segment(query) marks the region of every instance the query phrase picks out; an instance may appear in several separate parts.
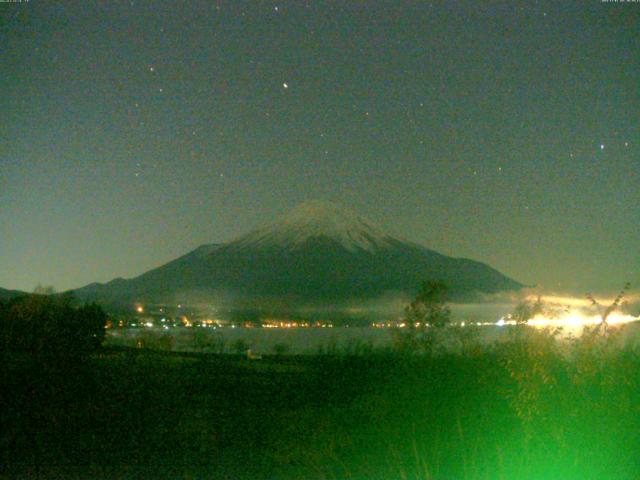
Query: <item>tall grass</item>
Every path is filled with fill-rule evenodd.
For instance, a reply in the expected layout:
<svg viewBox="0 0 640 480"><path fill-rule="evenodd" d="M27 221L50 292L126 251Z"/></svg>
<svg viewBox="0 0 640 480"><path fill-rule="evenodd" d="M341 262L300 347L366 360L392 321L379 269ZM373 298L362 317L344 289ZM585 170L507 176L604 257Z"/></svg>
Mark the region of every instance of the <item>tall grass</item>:
<svg viewBox="0 0 640 480"><path fill-rule="evenodd" d="M552 331L540 331L520 324L508 340L483 347L467 338L457 339L463 347L452 353L450 349L431 355L406 355L406 350L366 357L336 360L337 365L324 374L330 376L332 384L352 386L358 392L349 394L337 389L333 406L320 415L311 417L313 436L299 440L306 448L290 451L290 462L305 464L322 474L313 478L422 479L638 479L640 469L640 351L620 345L618 338L624 327L593 331L569 342L559 342ZM429 348L438 352L437 340L431 338ZM341 398L352 398L348 403L340 404Z"/></svg>
<svg viewBox="0 0 640 480"><path fill-rule="evenodd" d="M271 355L256 363L234 355L209 355L220 349L233 352L233 343L209 344L210 335L191 333L201 350L187 354L163 352L162 337L140 331L142 348L101 352L70 370L31 362L27 356L5 355L0 377L0 390L12 393L0 398L0 477L4 468L18 473L12 478L26 478L33 467L77 466L84 478L90 465L114 470L95 478L129 478L128 469L134 464L154 471L137 478L222 478L415 480L608 479L637 479L640 469L640 351L621 342L624 327L593 330L578 339L559 341L553 331L539 331L522 324L511 328L512 335L490 345L482 344L473 332L450 325L434 331L420 355L405 348L380 350L363 341L329 349L319 356Z"/></svg>

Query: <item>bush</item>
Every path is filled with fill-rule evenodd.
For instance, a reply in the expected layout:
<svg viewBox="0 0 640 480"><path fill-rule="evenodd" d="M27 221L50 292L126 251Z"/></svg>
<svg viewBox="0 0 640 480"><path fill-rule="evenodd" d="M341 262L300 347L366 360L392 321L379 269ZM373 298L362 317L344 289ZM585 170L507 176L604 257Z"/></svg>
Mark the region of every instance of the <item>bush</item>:
<svg viewBox="0 0 640 480"><path fill-rule="evenodd" d="M73 306L71 297L57 297L41 295L29 295L10 300L5 303L0 302L0 341L3 351L15 351L28 353L34 357L51 356L80 356L96 351L101 345L104 339L107 316L100 306L93 304L89 304L78 307Z"/></svg>
<svg viewBox="0 0 640 480"><path fill-rule="evenodd" d="M428 281L423 283L415 299L405 308L404 329L396 329L392 330L393 340L393 347L396 352L405 355L423 354L430 355L434 352L437 343L442 343L442 330L451 325L451 311L447 303L448 287L441 281Z"/></svg>

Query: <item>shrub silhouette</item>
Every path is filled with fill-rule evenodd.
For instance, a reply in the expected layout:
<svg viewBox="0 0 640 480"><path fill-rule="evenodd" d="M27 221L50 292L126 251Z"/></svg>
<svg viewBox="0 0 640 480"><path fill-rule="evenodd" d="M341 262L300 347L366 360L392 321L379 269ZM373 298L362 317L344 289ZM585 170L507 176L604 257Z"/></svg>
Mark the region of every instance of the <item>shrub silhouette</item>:
<svg viewBox="0 0 640 480"><path fill-rule="evenodd" d="M397 329L393 331L394 350L398 353L407 354L432 354L436 341L436 330L441 330L451 324L451 312L447 302L448 287L441 281L427 281L422 284L420 289L414 300L405 308L404 329Z"/></svg>
<svg viewBox="0 0 640 480"><path fill-rule="evenodd" d="M72 297L56 297L45 295L28 295L12 299L4 303L0 302L0 344L5 352L15 351L27 353L35 358L51 356L61 357L65 356L70 357L86 355L97 350L104 339L107 316L100 306L92 303L78 307L74 306Z"/></svg>

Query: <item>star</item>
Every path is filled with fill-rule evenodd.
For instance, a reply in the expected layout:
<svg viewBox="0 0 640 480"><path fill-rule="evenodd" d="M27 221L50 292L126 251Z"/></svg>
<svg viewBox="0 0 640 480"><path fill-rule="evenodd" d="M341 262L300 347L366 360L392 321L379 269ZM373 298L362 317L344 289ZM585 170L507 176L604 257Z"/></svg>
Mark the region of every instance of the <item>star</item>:
<svg viewBox="0 0 640 480"><path fill-rule="evenodd" d="M149 66L149 70L150 72L154 72L155 70L156 69L152 66Z"/></svg>
<svg viewBox="0 0 640 480"><path fill-rule="evenodd" d="M629 146L629 142L625 142L624 144L626 148L627 147Z"/></svg>
<svg viewBox="0 0 640 480"><path fill-rule="evenodd" d="M605 146L604 144L600 144L600 150L604 150Z"/></svg>

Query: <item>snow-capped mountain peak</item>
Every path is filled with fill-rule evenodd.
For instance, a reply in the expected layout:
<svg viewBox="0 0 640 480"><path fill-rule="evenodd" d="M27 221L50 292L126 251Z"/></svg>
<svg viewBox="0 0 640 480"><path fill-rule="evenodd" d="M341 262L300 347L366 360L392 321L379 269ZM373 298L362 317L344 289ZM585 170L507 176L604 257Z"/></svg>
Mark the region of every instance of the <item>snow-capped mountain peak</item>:
<svg viewBox="0 0 640 480"><path fill-rule="evenodd" d="M375 298L393 292L413 296L421 282L427 279L441 280L451 285L453 294L462 296L518 289L523 286L488 266L471 260L451 258L430 250L425 247L390 236L360 216L335 204L324 202L304 203L272 224L227 243L202 246L168 263L130 280L119 280L105 284L94 284L74 291L81 299L126 302L173 303L177 300L197 303L210 302L241 310L258 305L269 306L265 312L282 303L288 307L329 305Z"/></svg>
<svg viewBox="0 0 640 480"><path fill-rule="evenodd" d="M303 244L310 239L323 237L339 242L343 247L351 251L362 250L372 251L388 246L391 238L380 229L367 220L353 212L334 203L322 201L313 201L304 203L293 209L290 213L271 225L252 232L232 243L239 247L256 246L267 246L294 247Z"/></svg>

